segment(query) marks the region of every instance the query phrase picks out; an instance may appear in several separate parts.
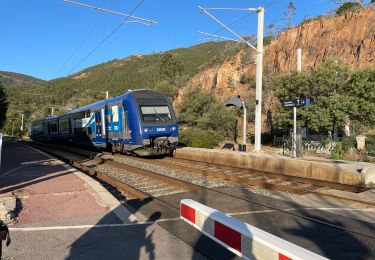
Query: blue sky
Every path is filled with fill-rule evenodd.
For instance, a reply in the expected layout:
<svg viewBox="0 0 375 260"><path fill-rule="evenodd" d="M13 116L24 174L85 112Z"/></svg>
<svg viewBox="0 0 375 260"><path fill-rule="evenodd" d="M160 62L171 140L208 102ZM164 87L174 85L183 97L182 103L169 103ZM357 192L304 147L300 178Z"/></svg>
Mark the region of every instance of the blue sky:
<svg viewBox="0 0 375 260"><path fill-rule="evenodd" d="M26 74L47 80L68 75L77 64L89 53L124 19L123 17L69 4L59 0L0 0L0 71L11 71ZM114 59L140 53L144 54L197 44L197 40L202 37L196 31L200 30L214 32L220 29L219 25L206 15L199 12L198 5L205 7L253 7L266 6L265 24L279 22L290 0L271 1L229 0L192 0L186 1L158 0L144 0L141 6L135 11L134 15L158 21L157 25L150 27L143 26L139 24L125 24L100 47L72 72L76 72L90 66ZM301 21L306 16L313 17L317 15L326 13L336 7L330 0L305 1L301 0L295 0L296 11L295 24ZM75 0L84 3L110 9L129 14L140 1L138 0ZM256 15L252 15L242 22L233 27L240 35L248 35L256 32ZM225 22L229 23L247 14L247 12L219 11L213 13ZM86 36L90 35L87 40L76 53L71 56ZM73 57L62 67L70 56Z"/></svg>

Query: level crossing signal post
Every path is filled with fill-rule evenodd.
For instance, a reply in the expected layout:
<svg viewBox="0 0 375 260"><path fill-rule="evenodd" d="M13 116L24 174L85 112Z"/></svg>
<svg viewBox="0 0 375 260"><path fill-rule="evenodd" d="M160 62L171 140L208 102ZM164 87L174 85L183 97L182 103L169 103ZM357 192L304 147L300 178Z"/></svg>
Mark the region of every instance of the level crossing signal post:
<svg viewBox="0 0 375 260"><path fill-rule="evenodd" d="M205 13L218 23L225 29L235 36L237 37L237 39L233 39L205 32L197 31L200 33L212 37L222 39L230 40L244 43L256 51L257 55L256 68L256 100L255 107L256 105L255 114L255 134L254 151L258 152L261 151L261 141L262 121L261 117L262 111L262 88L263 66L263 49L264 27L264 15L265 11L264 7L254 8L205 8L198 6L201 11ZM239 35L234 31L210 13L208 10L220 10L243 11L253 11L257 12L258 16L257 43L256 47ZM200 40L204 40L211 39L206 37Z"/></svg>
<svg viewBox="0 0 375 260"><path fill-rule="evenodd" d="M236 96L227 101L224 105L227 107L234 106L238 108L239 109L243 109L243 142L242 149L240 146L240 151L246 152L247 131L247 110L244 101L240 99L240 95Z"/></svg>

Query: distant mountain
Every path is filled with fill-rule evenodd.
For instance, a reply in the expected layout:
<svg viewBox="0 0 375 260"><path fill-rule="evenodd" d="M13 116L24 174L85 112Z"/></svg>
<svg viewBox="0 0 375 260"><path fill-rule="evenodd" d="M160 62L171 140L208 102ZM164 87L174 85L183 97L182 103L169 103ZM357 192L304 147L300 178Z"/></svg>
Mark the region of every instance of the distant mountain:
<svg viewBox="0 0 375 260"><path fill-rule="evenodd" d="M183 68L179 75L177 84L180 88L193 76L205 68L221 65L226 59L236 54L240 49L244 48L244 44L229 42L210 42L192 46L187 48L181 48L144 55L137 54L121 59L117 59L93 66L69 76L46 81L39 80L31 77L15 73L8 73L0 72L0 76L5 75L0 80L6 80L8 98L10 106L8 112L8 118L17 116L21 107L25 114L25 119L28 120L33 117L41 117L49 114L51 110L51 106L55 108L55 113L62 113L70 110L105 98L105 91L109 91L110 98L124 93L130 89L148 88L153 89L155 88L165 92L165 88L170 87L160 74L160 69L161 61L166 53L172 54L174 58L182 64Z"/></svg>
<svg viewBox="0 0 375 260"><path fill-rule="evenodd" d="M43 80L30 76L18 73L12 72L0 71L0 83L4 86L6 87L12 85L16 85L33 84L43 82Z"/></svg>

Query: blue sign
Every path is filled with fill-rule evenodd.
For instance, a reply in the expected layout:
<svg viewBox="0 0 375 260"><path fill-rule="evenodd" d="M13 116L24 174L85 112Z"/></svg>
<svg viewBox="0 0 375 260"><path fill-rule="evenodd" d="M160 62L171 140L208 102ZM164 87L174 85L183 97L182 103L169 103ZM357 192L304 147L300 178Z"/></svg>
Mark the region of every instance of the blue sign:
<svg viewBox="0 0 375 260"><path fill-rule="evenodd" d="M307 98L303 99L297 99L286 101L283 102L283 106L284 108L293 107L298 107L309 106L311 102L310 103L310 98Z"/></svg>

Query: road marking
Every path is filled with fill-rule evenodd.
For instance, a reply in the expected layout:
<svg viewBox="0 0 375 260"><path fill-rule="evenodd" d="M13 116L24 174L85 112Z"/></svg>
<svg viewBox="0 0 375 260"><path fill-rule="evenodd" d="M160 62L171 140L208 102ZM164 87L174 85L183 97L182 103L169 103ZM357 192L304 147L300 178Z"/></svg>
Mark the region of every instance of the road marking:
<svg viewBox="0 0 375 260"><path fill-rule="evenodd" d="M21 165L21 166L14 168L8 171L3 174L0 175L0 177L2 177L7 176L16 171L26 166Z"/></svg>
<svg viewBox="0 0 375 260"><path fill-rule="evenodd" d="M292 208L282 209L280 210L287 211L291 211L310 210L324 210L343 211L370 211L375 209L375 208L358 209L348 208L335 208L325 207L315 208L311 207L308 207L304 208ZM270 210L266 210L250 211L241 212L227 213L227 215L236 215L255 214L264 213L279 212L279 210L275 210L271 209Z"/></svg>
<svg viewBox="0 0 375 260"><path fill-rule="evenodd" d="M57 160L55 159L46 159L44 160L45 159L41 160L34 161L24 162L20 164L22 165L50 165L49 162L52 162Z"/></svg>
<svg viewBox="0 0 375 260"><path fill-rule="evenodd" d="M20 232L41 231L61 230L80 229L86 229L99 228L120 227L132 226L143 225L149 225L154 224L159 222L163 222L175 220L179 220L181 218L167 218L165 219L161 219L154 222L149 221L141 222L128 223L118 224L106 224L90 225L86 225L64 226L60 226L38 227L26 227L14 228L10 227L9 230L13 232Z"/></svg>

